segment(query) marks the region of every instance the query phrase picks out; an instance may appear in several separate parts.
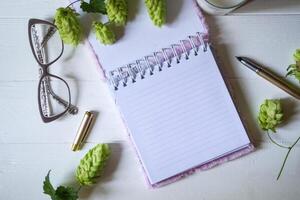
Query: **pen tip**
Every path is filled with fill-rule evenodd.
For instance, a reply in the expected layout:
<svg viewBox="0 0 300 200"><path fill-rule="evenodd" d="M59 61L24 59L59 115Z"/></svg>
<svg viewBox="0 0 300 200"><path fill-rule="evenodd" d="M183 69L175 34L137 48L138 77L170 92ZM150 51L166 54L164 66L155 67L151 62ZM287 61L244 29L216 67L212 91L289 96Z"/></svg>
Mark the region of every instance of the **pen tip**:
<svg viewBox="0 0 300 200"><path fill-rule="evenodd" d="M240 61L242 60L242 57L238 56L236 56L237 60Z"/></svg>

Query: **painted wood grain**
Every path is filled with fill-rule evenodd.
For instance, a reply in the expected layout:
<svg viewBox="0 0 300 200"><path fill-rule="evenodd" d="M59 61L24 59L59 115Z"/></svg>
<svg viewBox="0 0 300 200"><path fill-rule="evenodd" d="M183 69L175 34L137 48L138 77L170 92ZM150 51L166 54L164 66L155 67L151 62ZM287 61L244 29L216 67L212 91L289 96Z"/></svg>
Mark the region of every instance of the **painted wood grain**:
<svg viewBox="0 0 300 200"><path fill-rule="evenodd" d="M80 112L75 116L67 116L55 123L42 124L37 108L37 87L38 75L37 66L30 52L27 36L27 20L32 17L47 19L51 18L56 8L68 4L63 0L22 0L20 1L2 1L0 9L0 109L0 199L27 200L50 199L42 193L42 182L48 170L52 168L52 180L55 185L72 182L74 169L85 152L95 144L103 142L111 143L113 155L102 181L92 189L83 189L80 194L81 199L105 199L109 200L120 199L207 199L236 199L237 195L241 199L298 199L300 194L298 187L300 181L298 177L300 165L299 152L299 144L292 152L281 180L276 183L275 179L285 152L270 143L263 132L258 129L256 121L257 108L264 98L282 98L285 106L290 106L286 114L289 119L289 123L278 129L279 133L275 138L285 144L290 144L298 135L300 115L300 104L277 88L269 84L244 68L235 60L234 55L244 55L256 59L283 77L286 66L292 62L291 55L295 48L299 48L300 16L300 4L298 0L281 1L281 0L252 1L229 16L207 17L211 32L211 38L214 45L220 66L225 72L225 78L229 80L238 107L249 130L249 135L258 147L257 151L250 155L208 171L198 173L178 182L157 190L151 190L147 188L137 159L126 135L124 126L105 83L100 80L98 69L84 45L80 45L76 50L68 47L61 61L51 68L51 72L58 74L65 78L71 86L74 102L79 106ZM69 150L85 109L99 112L94 128L82 152L74 153Z"/></svg>
<svg viewBox="0 0 300 200"><path fill-rule="evenodd" d="M208 17L208 23L210 27L211 39L214 46L221 65L225 71L226 77L235 78L253 78L257 75L253 73L249 73L249 71L240 65L234 56L246 56L254 59L285 77L287 66L294 62L292 55L297 48L299 48L300 34L296 34L300 31L300 15L296 15L292 17L284 15L285 16L237 16Z"/></svg>
<svg viewBox="0 0 300 200"><path fill-rule="evenodd" d="M113 159L109 161L106 172L97 185L89 189L84 187L80 193L81 199L87 199L91 200L102 199L110 200L129 199L144 199L148 200L157 199L209 199L216 200L221 198L225 200L236 199L237 195L242 199L287 199L296 199L300 194L298 189L299 181L297 170L300 167L299 162L299 157L294 151L289 160L286 169L280 181L274 181L285 152L272 145L264 144L260 147L265 150L255 152L250 155L207 171L199 172L180 181L163 188L152 190L146 187L141 169L137 161L131 146L125 143L111 143ZM0 168L0 173L1 183L6 183L0 185L1 199L28 200L37 199L50 199L42 193L42 183L45 175L51 168L51 180L55 186L62 184L74 184L74 171L80 159L86 151L95 144L88 144L83 151L76 153L69 151L69 144L6 144L0 146L0 152L5 151L0 158L1 163ZM275 154L278 158L274 159ZM295 151L299 151L298 147Z"/></svg>

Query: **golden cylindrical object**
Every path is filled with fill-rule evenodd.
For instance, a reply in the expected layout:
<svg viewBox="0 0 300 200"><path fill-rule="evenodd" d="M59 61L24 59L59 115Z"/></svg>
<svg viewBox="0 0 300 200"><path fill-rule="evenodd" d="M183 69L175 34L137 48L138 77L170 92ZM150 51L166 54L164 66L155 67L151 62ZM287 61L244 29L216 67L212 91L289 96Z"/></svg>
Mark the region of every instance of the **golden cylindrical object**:
<svg viewBox="0 0 300 200"><path fill-rule="evenodd" d="M79 127L75 138L71 148L73 150L71 151L76 151L80 150L81 147L83 142L84 142L87 136L91 130L92 124L94 120L94 114L91 112L88 111L86 112L85 113L81 123Z"/></svg>

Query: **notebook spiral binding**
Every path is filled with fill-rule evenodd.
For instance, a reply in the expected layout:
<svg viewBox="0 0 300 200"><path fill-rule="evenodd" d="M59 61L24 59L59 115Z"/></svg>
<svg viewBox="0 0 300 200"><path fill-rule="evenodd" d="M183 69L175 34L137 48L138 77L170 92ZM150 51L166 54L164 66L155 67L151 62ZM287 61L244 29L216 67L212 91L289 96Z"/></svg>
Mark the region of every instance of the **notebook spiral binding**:
<svg viewBox="0 0 300 200"><path fill-rule="evenodd" d="M144 58L134 61L134 62L118 68L109 72L107 78L114 90L118 90L121 86L125 87L131 83L135 83L139 79L143 79L148 75L152 76L157 71L162 71L164 67L172 67L172 62L175 58L176 63L180 63L183 56L187 61L190 56L190 52L193 51L194 55L197 57L200 47L204 53L207 49L207 43L204 39L204 34L197 32L196 35L191 35L187 37L187 39L182 40L177 44L172 44L170 47L161 49L161 51L153 52L152 55L145 56Z"/></svg>

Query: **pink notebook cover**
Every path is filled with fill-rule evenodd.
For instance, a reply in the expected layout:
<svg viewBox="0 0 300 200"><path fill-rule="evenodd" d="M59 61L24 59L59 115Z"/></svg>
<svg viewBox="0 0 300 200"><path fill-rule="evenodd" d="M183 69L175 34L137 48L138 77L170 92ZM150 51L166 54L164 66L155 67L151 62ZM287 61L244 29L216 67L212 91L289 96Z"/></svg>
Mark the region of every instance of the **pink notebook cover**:
<svg viewBox="0 0 300 200"><path fill-rule="evenodd" d="M130 128L127 126L126 119L124 119L124 115L121 111L121 115L124 121L125 126L127 127L127 131L131 142L135 148L138 157L144 172L146 179L150 186L154 188L162 186L173 182L193 173L198 170L206 170L228 161L238 158L249 153L253 151L254 149L253 145L249 141L249 144L240 149L236 151L232 151L231 153L226 154L226 156L222 156L217 158L193 167L185 171L175 175L169 177L164 179L165 180L159 181L154 183L150 181L149 176L147 176L147 170L145 167L145 163L143 163L139 150L130 132ZM112 69L104 69L101 65L102 61L101 57L101 53L97 53L97 48L95 48L95 43L94 45L89 41L87 41L86 44L92 53L92 56L99 66L100 71L102 75L102 79L107 81L109 85L109 83L107 74L104 73ZM200 20L198 24L202 27L201 34L202 38L207 42L209 41L208 32L208 27L206 23L203 15L196 2L192 0L195 10L198 15ZM184 53L182 49L177 49L180 55ZM158 59L166 62L165 56ZM187 48L191 51L192 47L190 44ZM199 45L197 44L202 41L196 41L194 44ZM113 59L111 58L106 58L107 59ZM152 60L151 62L156 62ZM112 67L117 67L116 65ZM126 30L125 32L124 34L126 34Z"/></svg>

